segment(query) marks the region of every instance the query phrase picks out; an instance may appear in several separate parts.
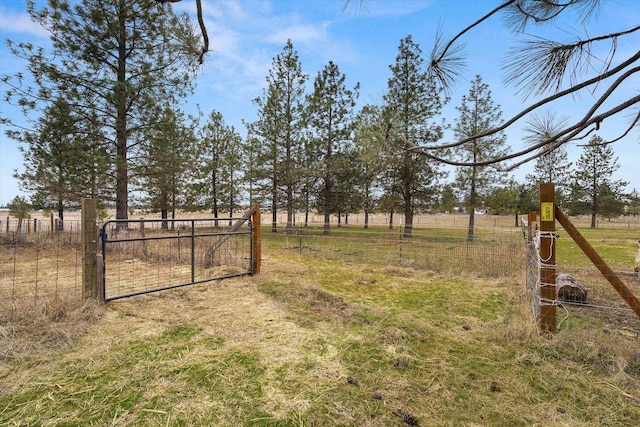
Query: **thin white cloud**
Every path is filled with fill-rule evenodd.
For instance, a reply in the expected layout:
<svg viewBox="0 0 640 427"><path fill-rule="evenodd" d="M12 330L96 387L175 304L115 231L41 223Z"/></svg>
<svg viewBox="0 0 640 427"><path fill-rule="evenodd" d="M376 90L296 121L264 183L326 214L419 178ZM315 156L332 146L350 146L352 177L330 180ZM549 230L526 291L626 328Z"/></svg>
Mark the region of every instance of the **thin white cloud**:
<svg viewBox="0 0 640 427"><path fill-rule="evenodd" d="M36 22L32 21L28 13L24 12L18 12L10 11L3 7L0 7L0 31L4 36L13 34L20 35L30 35L30 36L47 38L50 34Z"/></svg>
<svg viewBox="0 0 640 427"><path fill-rule="evenodd" d="M285 44L290 39L298 43L314 43L326 39L327 35L326 33L327 23L309 23L307 24L295 24L277 31L268 35L268 40L274 43L281 44Z"/></svg>
<svg viewBox="0 0 640 427"><path fill-rule="evenodd" d="M435 0L406 0L380 1L350 0L346 6L344 12L345 15L381 17L382 16L401 16L421 11L429 8L433 6Z"/></svg>

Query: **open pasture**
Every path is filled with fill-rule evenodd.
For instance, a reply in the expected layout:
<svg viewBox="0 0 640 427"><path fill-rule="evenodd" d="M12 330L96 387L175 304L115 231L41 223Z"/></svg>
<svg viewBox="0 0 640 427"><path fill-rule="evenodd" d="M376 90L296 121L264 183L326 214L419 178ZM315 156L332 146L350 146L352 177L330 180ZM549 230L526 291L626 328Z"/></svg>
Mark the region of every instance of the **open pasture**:
<svg viewBox="0 0 640 427"><path fill-rule="evenodd" d="M466 244L464 229L428 228L402 240L399 230L375 229L365 233L353 225L334 229L329 237L313 232L267 233L263 218L263 273L111 302L107 305L71 303L61 297L30 311L30 316L0 317L0 425L170 425L287 426L518 425L633 426L640 420L640 322L617 308L604 315L594 307L567 307L568 314L553 339L541 337L534 326L524 284L522 233L513 226L497 234L492 227L478 229L478 241ZM617 273L633 266L633 233L581 230ZM567 237L558 239L558 264L588 279L588 287L607 289ZM484 266L510 241L515 246L509 268ZM58 263L59 276L70 277L73 263ZM638 293L638 284L631 275L622 277ZM11 269L3 255L0 268L5 273ZM67 246L55 249L73 254L74 248ZM429 265L435 258L440 268Z"/></svg>

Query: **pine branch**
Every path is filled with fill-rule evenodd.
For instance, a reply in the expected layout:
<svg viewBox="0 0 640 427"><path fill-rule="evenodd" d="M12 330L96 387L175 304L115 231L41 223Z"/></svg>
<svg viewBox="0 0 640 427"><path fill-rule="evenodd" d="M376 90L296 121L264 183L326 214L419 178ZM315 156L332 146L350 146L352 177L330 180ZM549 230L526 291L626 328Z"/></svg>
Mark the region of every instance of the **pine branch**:
<svg viewBox="0 0 640 427"><path fill-rule="evenodd" d="M628 30L570 43L562 43L546 39L528 40L513 48L507 56L505 68L508 72L504 83L522 87L517 91L523 93L525 99L532 95L541 95L546 92L558 92L567 74L570 73L570 84L574 86L579 79L580 70L589 68L592 62L591 46L597 42L611 40L612 44L611 53L604 62L600 73L607 71L613 58L618 38L640 30L640 25Z"/></svg>

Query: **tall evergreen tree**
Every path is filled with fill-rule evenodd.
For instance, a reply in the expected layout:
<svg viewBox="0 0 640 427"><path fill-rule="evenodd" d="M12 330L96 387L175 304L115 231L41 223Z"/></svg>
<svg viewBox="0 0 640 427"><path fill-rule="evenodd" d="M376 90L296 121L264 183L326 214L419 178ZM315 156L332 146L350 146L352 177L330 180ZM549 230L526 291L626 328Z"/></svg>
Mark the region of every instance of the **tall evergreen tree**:
<svg viewBox="0 0 640 427"><path fill-rule="evenodd" d="M439 171L439 165L429 161L427 157L421 156L410 150L419 145L433 143L442 137L442 127L430 121L442 110L442 100L433 80L427 75L421 49L410 35L400 42L398 54L394 65L390 66L392 76L388 81L388 91L384 98L387 120L389 120L387 139L387 155L391 160L387 163L385 188L388 195L387 199L399 201L404 212L405 235L411 237L415 210L432 206L437 199L438 181L444 174Z"/></svg>
<svg viewBox="0 0 640 427"><path fill-rule="evenodd" d="M9 211L9 214L17 218L18 219L17 230L18 234L22 229L22 223L27 217L32 208L26 199L20 196L15 196L13 200L6 205Z"/></svg>
<svg viewBox="0 0 640 427"><path fill-rule="evenodd" d="M172 13L169 5L159 5L155 0L116 0L107 2L99 0L81 0L74 3L64 0L57 0L38 10L33 2L27 3L30 17L51 33L52 49L50 53L29 43L9 43L15 56L27 60L37 88L22 89L19 78L4 80L13 87L7 97L23 106L29 116L43 108L38 104L61 98L67 100L80 121L97 118L102 132L107 135L110 145L106 150L113 155L111 162L115 170L115 184L116 218L127 218L131 159L140 144L143 128L154 125L153 113L157 100L168 100L185 95L192 87L190 75L195 61L193 53L198 40L186 15L179 17Z"/></svg>
<svg viewBox="0 0 640 427"><path fill-rule="evenodd" d="M227 125L221 113L216 111L212 111L201 131L199 142L197 143L195 168L192 172L192 180L189 204L196 209L210 209L214 217L219 218L220 210L223 205L232 212L236 206L237 194L235 188L238 184L237 180L238 176L237 170L242 146L242 139L233 126Z"/></svg>
<svg viewBox="0 0 640 427"><path fill-rule="evenodd" d="M502 133L497 133L490 136L479 138L473 138L470 142L454 147L454 154L460 161L470 163L471 166L457 167L455 185L462 195L469 213L467 240L473 242L475 221L475 210L483 205L485 198L489 196L495 187L505 181L504 174L499 174L493 167L479 166L478 162L500 157L506 154L506 135ZM472 84L469 93L463 96L461 105L456 108L460 114L455 123L454 130L456 138L460 140L482 134L500 123L502 113L499 106L494 103L488 86L478 74Z"/></svg>
<svg viewBox="0 0 640 427"><path fill-rule="evenodd" d="M220 198L222 208L228 211L230 219L234 213L240 210L241 199L244 193L243 185L244 183L243 165L244 159L243 154L245 150L243 138L238 134L233 126L231 128L231 137L228 145L225 151L224 158L220 172Z"/></svg>
<svg viewBox="0 0 640 427"><path fill-rule="evenodd" d="M251 125L251 133L259 142L254 172L259 181L263 182L263 194L268 195L270 200L272 217L272 233L277 229L277 207L286 207L287 215L286 232L292 233L294 209L294 197L300 186L301 176L300 160L304 153L304 136L305 86L308 76L302 72L301 63L291 41L289 39L281 53L274 58L267 78L267 86L262 97L254 101L258 108L258 120ZM284 203L280 200L284 197Z"/></svg>
<svg viewBox="0 0 640 427"><path fill-rule="evenodd" d="M572 194L574 201L583 204L591 217L591 228L596 228L596 219L598 214L603 214L607 203L610 205L624 196L624 187L629 183L619 180L614 180L613 175L619 167L618 160L611 146L598 135L593 135L587 145L583 146L583 151L576 163L575 180Z"/></svg>
<svg viewBox="0 0 640 427"><path fill-rule="evenodd" d="M440 197L438 209L439 212L448 213L452 213L457 205L458 207L457 195L456 197L454 186L448 183L449 184L445 184L440 192Z"/></svg>
<svg viewBox="0 0 640 427"><path fill-rule="evenodd" d="M66 100L59 98L47 107L32 129L13 130L7 131L8 135L24 144L21 148L24 158L25 171L15 175L24 191L31 193L32 202L37 208L56 210L59 219L63 220L65 208L78 206L83 197L105 197L104 189L108 188L109 155L104 148L94 121L85 121L84 126L80 126L76 116Z"/></svg>
<svg viewBox="0 0 640 427"><path fill-rule="evenodd" d="M322 205L321 209L324 215L324 234L330 234L330 217L332 213L338 213L340 209L336 186L336 178L345 173L344 169L349 167L344 157L353 148L353 109L358 96L359 84L355 86L353 90L347 89L345 84L346 76L340 72L338 66L330 61L314 80L314 92L309 98L308 120L313 140L318 148L318 162L322 187L319 193L319 197Z"/></svg>
<svg viewBox="0 0 640 427"><path fill-rule="evenodd" d="M531 193L538 199L539 183L555 183L556 193L556 202L559 206L563 206L566 198L570 190L569 188L571 180L571 167L572 163L568 161L568 156L565 146L554 147L553 143L546 143L540 150L540 156L536 158L532 174L526 174L526 179L531 185ZM552 113L547 111L543 114L534 114L527 123L525 141L532 145L536 145L541 142L548 140L567 124L566 119L559 119Z"/></svg>
<svg viewBox="0 0 640 427"><path fill-rule="evenodd" d="M361 168L358 173L359 177L359 182L357 186L362 198L362 209L364 212L364 229L368 228L369 224L369 214L374 211L377 195L380 189L380 181L381 173L384 167L384 161L380 154L384 147L384 141L386 134L386 129L381 108L374 105L365 105L357 116L355 132L355 154L357 158L356 164Z"/></svg>
<svg viewBox="0 0 640 427"><path fill-rule="evenodd" d="M192 129L186 125L184 115L181 111L176 111L167 105L158 114L159 121L153 129L147 130L146 137L141 145L143 164L137 167L140 186L139 190L146 196L145 201L148 206L155 210L160 211L162 219L166 220L170 211L174 219L177 206L185 202L186 192L186 178L188 169L193 166L195 155L195 137ZM168 221L162 221L162 227L167 229Z"/></svg>

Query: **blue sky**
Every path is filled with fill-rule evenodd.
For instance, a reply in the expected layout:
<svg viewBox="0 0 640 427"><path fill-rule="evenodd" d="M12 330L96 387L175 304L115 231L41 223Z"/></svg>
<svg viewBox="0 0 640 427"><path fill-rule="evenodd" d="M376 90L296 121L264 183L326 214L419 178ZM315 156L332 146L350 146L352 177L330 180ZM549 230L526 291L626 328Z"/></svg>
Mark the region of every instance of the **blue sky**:
<svg viewBox="0 0 640 427"><path fill-rule="evenodd" d="M360 104L381 102L390 75L389 66L394 63L400 40L410 34L421 47L427 60L439 26L445 37L450 37L501 2L490 0L368 0L363 4L358 0L352 0L344 11L344 0L203 0L211 50L198 73L196 92L182 105L185 112L195 112L198 104L206 116L214 109L222 113L227 123L244 133L243 121L254 121L257 112L251 100L261 96L272 60L290 38L299 55L303 71L310 75L309 84L331 59L346 76L348 88L360 83ZM514 45L515 34L499 19L493 18L463 37L467 66L465 75L454 88L450 103L444 108L443 117L451 124L456 118L456 108L477 73L490 85L494 101L500 105L505 120L532 102L516 94L516 89L503 84L504 73L501 68L506 51ZM561 21L537 34L563 41L629 28L640 23L640 3L636 0L607 0L597 20L584 27L573 21ZM45 47L48 43L47 33L29 20L23 0L4 0L0 5L0 38L31 42ZM5 127L0 127L0 204L5 204L21 193L12 172L22 168L22 157L15 142L4 136ZM632 133L613 145L621 167L614 178L630 181L629 189L640 189L640 137L637 126ZM580 117L600 94L584 92L551 108L559 116ZM24 65L11 56L4 43L0 47L0 75L24 71ZM630 114L624 113L620 118L605 120L598 134L605 138L616 136L625 126ZM507 143L513 150L522 148L524 121L519 121L507 133ZM626 58L638 50L640 36L619 40L616 54ZM624 96L635 95L640 87L640 78L636 77L619 90ZM1 100L0 115L17 119L21 113ZM175 9L189 11L195 19L195 1L185 0L174 5ZM533 165L528 163L512 173L521 182ZM571 161L577 159L582 149L574 143L567 147ZM45 1L37 0L36 5L43 5ZM596 52L604 56L605 50Z"/></svg>

